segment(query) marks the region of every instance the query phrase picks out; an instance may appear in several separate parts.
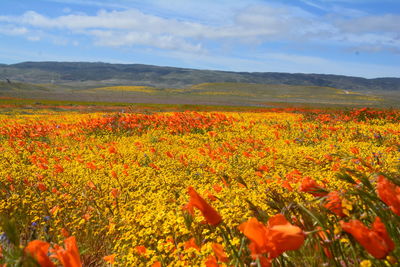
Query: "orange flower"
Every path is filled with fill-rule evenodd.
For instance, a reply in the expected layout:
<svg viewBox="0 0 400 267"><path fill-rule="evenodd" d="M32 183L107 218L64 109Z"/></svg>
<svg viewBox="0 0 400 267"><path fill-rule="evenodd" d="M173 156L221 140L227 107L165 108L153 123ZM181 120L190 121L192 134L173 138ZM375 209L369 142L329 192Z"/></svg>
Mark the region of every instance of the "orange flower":
<svg viewBox="0 0 400 267"><path fill-rule="evenodd" d="M202 214L205 218L208 223L215 226L222 222L222 218L218 212L211 206L197 193L193 187L188 187L188 192L190 197L190 201L187 205L188 211L193 210L193 207L199 209Z"/></svg>
<svg viewBox="0 0 400 267"><path fill-rule="evenodd" d="M117 198L118 197L120 193L119 189L115 188L112 188L111 191L111 195L115 198Z"/></svg>
<svg viewBox="0 0 400 267"><path fill-rule="evenodd" d="M206 267L217 267L220 265L218 265L216 257L212 255L209 255L206 260L205 263Z"/></svg>
<svg viewBox="0 0 400 267"><path fill-rule="evenodd" d="M64 169L61 164L56 164L55 163L54 168L55 173L60 173L64 172Z"/></svg>
<svg viewBox="0 0 400 267"><path fill-rule="evenodd" d="M55 245L55 249L53 251L55 252L56 256L61 263L64 267L81 267L82 265L80 259L80 257L77 244L76 242L76 237L72 236L64 240L65 249L57 245Z"/></svg>
<svg viewBox="0 0 400 267"><path fill-rule="evenodd" d="M34 241L29 242L27 246L25 248L25 252L27 252L39 263L41 267L55 267L55 265L50 259L47 254L50 246L50 244L46 242L38 240L32 240Z"/></svg>
<svg viewBox="0 0 400 267"><path fill-rule="evenodd" d="M337 215L341 217L345 217L346 215L343 213L342 202L338 192L337 191L333 191L329 193L326 198L327 203L323 206L326 208Z"/></svg>
<svg viewBox="0 0 400 267"><path fill-rule="evenodd" d="M332 254L328 247L326 245L329 241L327 234L328 232L329 234L329 230L323 230L323 228L319 226L315 229L319 231L317 232L316 232L320 239L320 243L323 248L324 254L325 252L326 257L331 258L332 258Z"/></svg>
<svg viewBox="0 0 400 267"><path fill-rule="evenodd" d="M351 147L350 150L353 154L359 154L360 152L360 150L356 147Z"/></svg>
<svg viewBox="0 0 400 267"><path fill-rule="evenodd" d="M210 137L216 137L218 134L214 131L209 131L208 134Z"/></svg>
<svg viewBox="0 0 400 267"><path fill-rule="evenodd" d="M146 253L146 247L142 246L136 246L135 249L137 250L138 254L142 255Z"/></svg>
<svg viewBox="0 0 400 267"><path fill-rule="evenodd" d="M287 250L296 250L300 248L304 242L305 236L303 232L300 228L289 223L282 214L277 214L269 219L267 226L261 223L255 218L250 218L247 222L243 223L239 226L239 230L242 232L252 241L249 246L254 258L260 257L261 254L268 253L270 259L277 257Z"/></svg>
<svg viewBox="0 0 400 267"><path fill-rule="evenodd" d="M293 189L289 182L287 180L283 180L285 181L282 181L282 187L283 187L290 191L293 191Z"/></svg>
<svg viewBox="0 0 400 267"><path fill-rule="evenodd" d="M265 257L264 256L260 256L259 259L261 267L270 267L271 265L272 260Z"/></svg>
<svg viewBox="0 0 400 267"><path fill-rule="evenodd" d="M376 187L377 193L381 200L388 206L389 206L392 211L399 216L400 216L400 187L391 182L382 175L381 174L378 178L378 182Z"/></svg>
<svg viewBox="0 0 400 267"><path fill-rule="evenodd" d="M266 247L267 249L268 241L268 229L264 224L260 223L257 219L253 217L248 220L248 221L243 223L239 226L239 230L248 238L254 243L255 247L256 248L260 248L262 254L263 253L267 252ZM254 253L257 254L259 253Z"/></svg>
<svg viewBox="0 0 400 267"><path fill-rule="evenodd" d="M228 262L228 258L224 250L223 246L217 243L213 243L212 245L212 249L213 249L215 255L220 262L224 262L224 263Z"/></svg>
<svg viewBox="0 0 400 267"><path fill-rule="evenodd" d="M315 180L314 180L309 177L305 177L302 179L302 183L300 187L300 191L309 193L316 197L321 197L327 195L327 194L324 189L323 186L318 185Z"/></svg>
<svg viewBox="0 0 400 267"><path fill-rule="evenodd" d="M62 228L61 230L61 234L66 238L69 237L70 234L69 233L67 229L66 228Z"/></svg>
<svg viewBox="0 0 400 267"><path fill-rule="evenodd" d="M207 194L207 198L211 201L216 201L217 199L209 190L205 190L204 193L206 196Z"/></svg>
<svg viewBox="0 0 400 267"><path fill-rule="evenodd" d="M190 248L194 248L199 251L200 251L200 249L198 245L196 244L195 239L196 238L191 238L190 240L186 241L184 245L184 249L186 250Z"/></svg>
<svg viewBox="0 0 400 267"><path fill-rule="evenodd" d="M388 247L390 251L394 250L395 246L394 242L392 240L387 232L385 225L384 225L379 217L376 217L376 218L372 226L372 229L384 240Z"/></svg>
<svg viewBox="0 0 400 267"><path fill-rule="evenodd" d="M222 187L219 185L217 184L213 186L213 189L218 193L222 191Z"/></svg>
<svg viewBox="0 0 400 267"><path fill-rule="evenodd" d="M270 252L270 257L274 258L277 257L284 252L288 250L295 250L299 249L302 245L305 239L305 235L302 229L289 223L286 219L282 214L278 214L268 219L268 225L270 237L272 241L271 243L273 244L271 254Z"/></svg>
<svg viewBox="0 0 400 267"><path fill-rule="evenodd" d="M115 256L116 256L115 254L111 254L111 255L104 256L103 259L104 260L109 263L112 264L114 264L115 260Z"/></svg>
<svg viewBox="0 0 400 267"><path fill-rule="evenodd" d="M344 231L352 235L367 251L370 254L376 258L381 259L385 258L394 248L394 244L392 240L389 236L384 225L381 221L379 217L376 217L371 229L367 228L363 223L358 220L352 220L349 222L340 221L340 225Z"/></svg>
<svg viewBox="0 0 400 267"><path fill-rule="evenodd" d="M48 190L47 189L46 185L40 182L37 184L38 189L43 192L44 191Z"/></svg>
<svg viewBox="0 0 400 267"><path fill-rule="evenodd" d="M62 209L57 205L53 207L50 209L50 214L54 216L58 215L56 214Z"/></svg>
<svg viewBox="0 0 400 267"><path fill-rule="evenodd" d="M92 182L94 181L89 181L88 183L87 181L87 186L92 189L95 190L97 189L96 185Z"/></svg>
<svg viewBox="0 0 400 267"><path fill-rule="evenodd" d="M150 266L155 267L161 267L162 265L160 261L157 261L155 262Z"/></svg>

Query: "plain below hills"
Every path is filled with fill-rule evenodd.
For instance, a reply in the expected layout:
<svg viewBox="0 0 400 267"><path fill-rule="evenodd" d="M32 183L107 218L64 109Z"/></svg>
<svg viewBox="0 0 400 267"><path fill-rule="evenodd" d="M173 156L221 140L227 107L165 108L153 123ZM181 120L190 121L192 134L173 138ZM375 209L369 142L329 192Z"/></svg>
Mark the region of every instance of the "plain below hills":
<svg viewBox="0 0 400 267"><path fill-rule="evenodd" d="M332 105L359 105L379 107L400 107L400 78L383 78L369 79L345 76L316 74L262 73L234 72L188 69L135 64L120 64L73 62L26 62L12 65L0 65L0 96L6 96L26 98L80 101L96 101L138 103L195 104L224 105L238 105L261 106L273 103L314 103Z"/></svg>

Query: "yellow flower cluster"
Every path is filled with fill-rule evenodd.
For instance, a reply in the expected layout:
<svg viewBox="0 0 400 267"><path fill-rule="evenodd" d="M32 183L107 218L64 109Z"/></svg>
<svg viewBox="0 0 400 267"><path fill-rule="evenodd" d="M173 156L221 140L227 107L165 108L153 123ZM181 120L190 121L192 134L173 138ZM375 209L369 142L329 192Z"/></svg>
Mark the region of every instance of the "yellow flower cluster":
<svg viewBox="0 0 400 267"><path fill-rule="evenodd" d="M211 242L220 242L219 237L204 224L202 216L187 217L183 207L188 201L187 188L191 185L219 212L227 228L235 228L260 210L267 216L277 213L271 193L300 202L311 200L312 196L299 192L303 177L309 177L331 190L343 190L350 185L334 177L340 169L349 168L365 172L394 172L399 159L400 125L395 121L382 118L363 120L317 116L310 120L305 114L288 112L240 113L185 112L181 113L159 113L150 115L132 114L69 114L0 116L0 214L14 219L25 240L29 241L30 235L56 242L63 240L66 233L76 236L82 255L89 255L83 260L98 260L107 255L116 254L115 261L123 266L138 266L160 262L173 266L200 265L212 251ZM199 249L187 245L192 237L201 237L197 242ZM347 214L352 210L351 200L342 203ZM241 240L235 237L231 242L240 247Z"/></svg>

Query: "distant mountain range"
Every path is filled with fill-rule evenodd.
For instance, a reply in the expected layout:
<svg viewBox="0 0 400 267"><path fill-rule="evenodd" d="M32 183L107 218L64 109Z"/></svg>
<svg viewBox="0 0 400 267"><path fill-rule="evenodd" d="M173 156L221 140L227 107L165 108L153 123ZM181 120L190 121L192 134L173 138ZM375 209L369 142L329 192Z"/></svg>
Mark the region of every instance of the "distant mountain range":
<svg viewBox="0 0 400 267"><path fill-rule="evenodd" d="M381 78L369 79L357 77L323 74L282 73L274 72L238 72L207 70L203 70L136 64L118 64L79 62L26 62L10 65L0 64L0 80L4 81L40 84L52 84L73 87L77 89L85 89L100 86L133 85L152 86L160 88L184 88L203 83L237 83L293 85L310 86L331 87L346 90L365 92L388 91L400 91L400 78Z"/></svg>

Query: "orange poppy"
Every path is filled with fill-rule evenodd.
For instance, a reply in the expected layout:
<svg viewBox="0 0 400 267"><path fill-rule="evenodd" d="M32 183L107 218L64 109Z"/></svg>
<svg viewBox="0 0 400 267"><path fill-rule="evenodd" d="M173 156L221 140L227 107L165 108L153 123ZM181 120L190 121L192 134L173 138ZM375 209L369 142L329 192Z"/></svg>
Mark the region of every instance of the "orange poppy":
<svg viewBox="0 0 400 267"><path fill-rule="evenodd" d="M381 200L388 206L389 206L392 211L399 216L400 216L400 187L391 182L382 175L381 174L378 178L377 186L376 187L377 193Z"/></svg>
<svg viewBox="0 0 400 267"><path fill-rule="evenodd" d="M66 228L62 228L61 230L61 234L66 238L69 237L70 234L69 233L67 229Z"/></svg>
<svg viewBox="0 0 400 267"><path fill-rule="evenodd" d="M34 240L30 242L29 242L27 246L25 248L25 252L27 252L39 263L41 267L54 267L56 266L50 259L47 254L50 246L50 244L46 242L39 240Z"/></svg>
<svg viewBox="0 0 400 267"><path fill-rule="evenodd" d="M47 189L46 185L40 182L37 184L38 189L43 192L44 191L48 190Z"/></svg>
<svg viewBox="0 0 400 267"><path fill-rule="evenodd" d="M82 266L78 249L75 236L70 236L72 237L67 238L64 240L64 244L65 248L59 247L61 246L55 245L54 251L56 255L56 256L63 266L74 267L80 267Z"/></svg>
<svg viewBox="0 0 400 267"><path fill-rule="evenodd" d="M93 181L88 181L87 184L87 186L93 190L97 190L97 188L95 184L94 185Z"/></svg>
<svg viewBox="0 0 400 267"><path fill-rule="evenodd" d="M239 230L248 238L252 241L255 245L253 249L251 249L254 253L256 249L258 251L256 252L266 253L267 251L266 249L268 244L268 240L267 238L268 234L268 230L266 226L253 217L248 220L248 221L243 223L239 226ZM255 253L253 254L257 254L259 253Z"/></svg>
<svg viewBox="0 0 400 267"><path fill-rule="evenodd" d="M224 250L223 246L217 243L213 243L212 245L212 249L213 249L215 255L220 262L224 262L224 263L228 262L228 258Z"/></svg>
<svg viewBox="0 0 400 267"><path fill-rule="evenodd" d="M190 210L188 211L193 210L193 207L199 209L202 214L205 218L208 223L215 226L222 222L222 218L218 212L211 206L197 193L193 187L189 187L188 189L189 197L190 195L190 200L186 207Z"/></svg>
<svg viewBox="0 0 400 267"><path fill-rule="evenodd" d="M222 191L222 187L219 185L217 184L213 186L213 189L218 193Z"/></svg>
<svg viewBox="0 0 400 267"><path fill-rule="evenodd" d="M199 251L200 251L200 249L198 245L196 244L195 239L196 238L191 238L190 240L186 241L184 245L184 249L186 250L190 248L194 248Z"/></svg>
<svg viewBox="0 0 400 267"><path fill-rule="evenodd" d="M118 197L120 193L119 189L115 188L112 188L111 191L111 195L115 198L117 198Z"/></svg>
<svg viewBox="0 0 400 267"><path fill-rule="evenodd" d="M342 203L339 193L336 191L331 191L326 197L326 199L327 203L323 206L326 208L337 215L341 217L345 217L346 216L343 212Z"/></svg>
<svg viewBox="0 0 400 267"><path fill-rule="evenodd" d="M272 260L267 258L263 256L260 256L259 259L261 267L270 267L272 263Z"/></svg>
<svg viewBox="0 0 400 267"><path fill-rule="evenodd" d="M217 267L219 266L217 260L215 256L211 255L209 255L206 259L205 263L206 267Z"/></svg>
<svg viewBox="0 0 400 267"><path fill-rule="evenodd" d="M115 256L116 256L115 254L111 254L111 255L104 256L103 259L104 260L109 263L112 264L114 264L115 260Z"/></svg>
<svg viewBox="0 0 400 267"><path fill-rule="evenodd" d="M249 247L252 252L252 256L256 258L261 256L261 254L268 253L270 259L277 257L287 250L296 250L300 248L304 242L305 236L304 232L300 228L289 223L282 214L277 214L269 219L267 225L262 224L255 218L250 218L247 222L243 223L239 226L239 230L245 234L252 242L250 243Z"/></svg>
<svg viewBox="0 0 400 267"><path fill-rule="evenodd" d="M142 255L146 253L146 247L142 246L136 246L135 248L140 255Z"/></svg>
<svg viewBox="0 0 400 267"><path fill-rule="evenodd" d="M284 252L288 250L296 250L300 248L304 242L305 235L302 229L289 223L286 219L282 214L278 214L268 219L268 225L272 246L270 254L270 257L273 258L277 257Z"/></svg>
<svg viewBox="0 0 400 267"><path fill-rule="evenodd" d="M381 221L379 217L376 217L371 229L367 228L363 223L358 220L352 220L349 222L340 221L340 225L344 231L352 235L367 251L370 254L376 258L381 259L385 258L394 248L394 244L392 240L389 236L384 225Z"/></svg>
<svg viewBox="0 0 400 267"><path fill-rule="evenodd" d="M302 183L300 187L300 191L309 193L316 197L321 197L327 195L327 194L324 189L323 186L318 185L315 180L314 180L309 177L305 177L302 179Z"/></svg>

